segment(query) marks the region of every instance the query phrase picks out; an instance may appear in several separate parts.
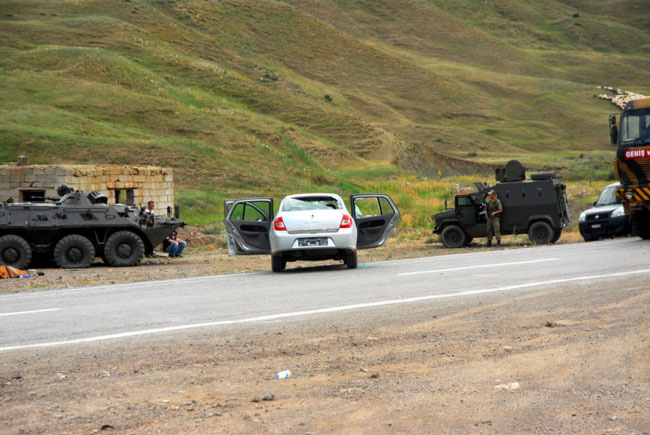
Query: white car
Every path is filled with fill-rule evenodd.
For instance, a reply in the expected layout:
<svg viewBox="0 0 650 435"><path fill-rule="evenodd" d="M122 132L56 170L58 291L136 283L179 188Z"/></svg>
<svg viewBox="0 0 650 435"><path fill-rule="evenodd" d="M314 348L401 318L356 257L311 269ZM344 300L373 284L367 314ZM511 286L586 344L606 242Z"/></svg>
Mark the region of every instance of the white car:
<svg viewBox="0 0 650 435"><path fill-rule="evenodd" d="M242 255L271 254L272 271L279 272L285 268L288 261L333 259L342 260L351 269L357 267L357 249L366 249L382 246L390 236L399 221L400 213L391 198L384 194L360 194L350 196L351 209L356 213L350 213L340 196L329 193L289 195L283 199L275 216L272 198L250 198L225 201L225 222L229 255Z"/></svg>

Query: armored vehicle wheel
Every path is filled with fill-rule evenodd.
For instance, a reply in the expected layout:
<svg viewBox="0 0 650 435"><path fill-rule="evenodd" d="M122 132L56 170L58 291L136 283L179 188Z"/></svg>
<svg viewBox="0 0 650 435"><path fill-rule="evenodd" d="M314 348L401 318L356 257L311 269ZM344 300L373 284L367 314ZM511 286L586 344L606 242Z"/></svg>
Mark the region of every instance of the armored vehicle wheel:
<svg viewBox="0 0 650 435"><path fill-rule="evenodd" d="M282 255L272 255L271 257L272 269L273 272L280 272L285 269L286 265L286 261L283 259Z"/></svg>
<svg viewBox="0 0 650 435"><path fill-rule="evenodd" d="M460 227L456 225L449 225L444 228L441 234L441 239L444 246L448 248L457 248L462 247L465 243L466 239L466 235Z"/></svg>
<svg viewBox="0 0 650 435"><path fill-rule="evenodd" d="M551 241L551 243L555 243L560 239L562 232L562 230L560 229L554 231L554 235Z"/></svg>
<svg viewBox="0 0 650 435"><path fill-rule="evenodd" d="M345 263L348 269L353 269L357 268L358 264L358 259L357 252L355 251L350 251L345 253Z"/></svg>
<svg viewBox="0 0 650 435"><path fill-rule="evenodd" d="M95 258L95 250L93 244L84 236L74 234L63 237L56 245L54 249L53 256L58 267L63 268L86 268L91 265Z"/></svg>
<svg viewBox="0 0 650 435"><path fill-rule="evenodd" d="M104 257L109 265L117 267L132 266L139 264L143 260L145 248L144 244L138 235L130 231L120 231L111 235L108 239L104 247Z"/></svg>
<svg viewBox="0 0 650 435"><path fill-rule="evenodd" d="M549 244L553 239L554 233L551 227L548 223L541 221L537 221L532 224L529 229L528 233L530 241L535 244L540 245Z"/></svg>
<svg viewBox="0 0 650 435"><path fill-rule="evenodd" d="M1 237L0 238L0 265L5 265L14 267L20 269L25 269L31 261L32 257L32 251L30 246L22 237L14 235L6 235Z"/></svg>

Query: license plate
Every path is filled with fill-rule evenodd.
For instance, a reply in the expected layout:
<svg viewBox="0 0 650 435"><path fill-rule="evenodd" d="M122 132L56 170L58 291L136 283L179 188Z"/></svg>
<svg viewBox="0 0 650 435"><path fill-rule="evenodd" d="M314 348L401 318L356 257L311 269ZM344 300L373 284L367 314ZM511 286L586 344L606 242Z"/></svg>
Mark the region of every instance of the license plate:
<svg viewBox="0 0 650 435"><path fill-rule="evenodd" d="M302 239L299 239L299 246L307 247L316 246L326 246L328 245L327 238L306 238Z"/></svg>
<svg viewBox="0 0 650 435"><path fill-rule="evenodd" d="M594 229L601 228L601 224L592 224L591 228L592 227Z"/></svg>

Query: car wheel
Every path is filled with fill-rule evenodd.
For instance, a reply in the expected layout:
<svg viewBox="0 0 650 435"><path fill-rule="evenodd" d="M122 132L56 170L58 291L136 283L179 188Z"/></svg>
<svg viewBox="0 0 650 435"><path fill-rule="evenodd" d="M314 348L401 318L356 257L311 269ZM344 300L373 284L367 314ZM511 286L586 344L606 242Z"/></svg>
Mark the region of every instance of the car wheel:
<svg viewBox="0 0 650 435"><path fill-rule="evenodd" d="M272 255L271 257L271 261L272 271L275 272L280 272L284 270L286 266L286 262L282 256L281 254L279 255Z"/></svg>
<svg viewBox="0 0 650 435"><path fill-rule="evenodd" d="M534 244L539 245L549 244L554 237L554 233L551 227L548 223L541 221L537 221L532 224L529 229L528 233L530 241Z"/></svg>
<svg viewBox="0 0 650 435"><path fill-rule="evenodd" d="M95 258L95 250L93 244L84 236L74 234L63 237L55 246L53 254L55 262L59 268L86 268L90 266Z"/></svg>
<svg viewBox="0 0 650 435"><path fill-rule="evenodd" d="M346 263L348 269L353 269L357 268L358 264L358 260L357 251L347 251L345 255L345 265Z"/></svg>
<svg viewBox="0 0 650 435"><path fill-rule="evenodd" d="M461 247L465 244L466 236L463 230L459 226L455 225L449 225L444 228L441 234L441 239L444 246L448 248L457 248Z"/></svg>
<svg viewBox="0 0 650 435"><path fill-rule="evenodd" d="M585 242L591 242L596 240L597 238L593 236L587 235L582 235L583 238Z"/></svg>
<svg viewBox="0 0 650 435"><path fill-rule="evenodd" d="M25 269L31 261L32 257L32 251L29 243L19 236L13 235L7 235L0 237L0 265L11 266L20 269Z"/></svg>
<svg viewBox="0 0 650 435"><path fill-rule="evenodd" d="M117 267L133 266L138 264L143 260L145 248L141 238L136 234L130 231L120 231L111 235L108 239L104 247L104 256L109 265Z"/></svg>

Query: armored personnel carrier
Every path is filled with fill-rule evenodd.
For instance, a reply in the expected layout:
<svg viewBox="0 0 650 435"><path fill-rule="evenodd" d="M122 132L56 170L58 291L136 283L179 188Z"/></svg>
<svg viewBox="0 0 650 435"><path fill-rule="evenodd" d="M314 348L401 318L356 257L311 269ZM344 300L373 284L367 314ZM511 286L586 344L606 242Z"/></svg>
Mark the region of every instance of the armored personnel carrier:
<svg viewBox="0 0 650 435"><path fill-rule="evenodd" d="M7 265L22 269L26 268L35 256L51 259L61 268L88 268L98 255L110 266L132 266L140 263L144 255L148 254L176 229L186 224L182 221L171 217L160 217L148 216L139 208L121 204L107 205L108 197L97 191L87 193L73 190L70 186L61 185L57 192L62 198L45 202L0 202L0 265Z"/></svg>
<svg viewBox="0 0 650 435"><path fill-rule="evenodd" d="M500 183L490 186L486 183L475 183L476 190L455 195L455 207L434 216L435 223L434 232L440 234L443 245L449 248L458 248L469 244L473 237L486 237L487 218L485 207L485 197L488 191L494 190L501 201L503 208L501 219L501 235L527 233L531 242L535 244L545 244L554 243L560 238L562 231L570 221L566 188L551 172L534 174L527 181L524 167L517 161L512 159L504 168L496 169L496 179Z"/></svg>

